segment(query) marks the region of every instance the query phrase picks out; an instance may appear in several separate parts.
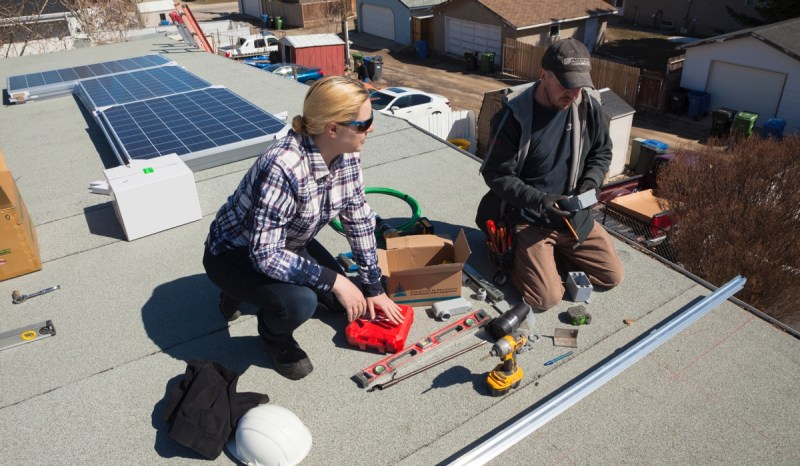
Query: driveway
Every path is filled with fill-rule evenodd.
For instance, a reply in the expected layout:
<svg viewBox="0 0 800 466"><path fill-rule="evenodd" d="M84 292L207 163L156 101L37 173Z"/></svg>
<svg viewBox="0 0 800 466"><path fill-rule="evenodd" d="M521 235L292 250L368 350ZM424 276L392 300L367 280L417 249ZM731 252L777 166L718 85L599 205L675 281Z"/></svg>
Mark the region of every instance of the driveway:
<svg viewBox="0 0 800 466"><path fill-rule="evenodd" d="M396 43L364 33L351 33L350 38L353 43L351 50L370 56L381 55L383 62L382 75L380 80L374 83L377 87L407 86L442 95L450 99L453 108L459 110L472 110L479 115L484 93L524 83L525 81L496 72L491 74L482 74L478 71L468 71L465 62L452 57L437 55L421 60L410 47L401 47ZM672 148L695 148L704 142L710 132L711 122L710 115L697 122L688 118L653 112L636 112L630 138L655 139L666 143Z"/></svg>
<svg viewBox="0 0 800 466"><path fill-rule="evenodd" d="M355 31L351 24L349 35L352 51L372 56L379 55L383 58L382 78L374 83L377 87L405 86L443 95L449 99L453 108L457 110L472 110L479 115L484 93L523 83L523 81L497 72L485 75L477 71L468 71L464 60L437 54L421 60L412 48L372 35ZM670 148L695 148L706 140L711 126L711 116L696 122L690 119L668 114L636 112L630 138L655 139L669 144ZM193 3L192 10L199 22L219 19L240 19L238 3L205 0ZM317 29L287 29L273 32L278 36L287 35L335 32L330 26Z"/></svg>

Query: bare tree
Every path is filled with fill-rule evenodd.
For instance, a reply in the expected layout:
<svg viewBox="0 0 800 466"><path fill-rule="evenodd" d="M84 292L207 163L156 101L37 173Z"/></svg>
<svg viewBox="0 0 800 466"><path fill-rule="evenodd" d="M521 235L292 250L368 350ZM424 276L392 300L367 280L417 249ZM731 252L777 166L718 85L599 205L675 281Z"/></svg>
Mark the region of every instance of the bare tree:
<svg viewBox="0 0 800 466"><path fill-rule="evenodd" d="M795 328L800 328L800 312L796 304L796 291L800 285L800 192L797 185L800 168L800 137L789 136L778 142L773 138L764 140L754 136L748 139L740 138L726 141L729 145L721 151L717 145L706 146L698 152L679 154L658 177L659 196L666 199L678 225L671 233L671 240L680 262L690 271L714 284L721 284L741 273L748 281L739 298Z"/></svg>
<svg viewBox="0 0 800 466"><path fill-rule="evenodd" d="M4 56L16 56L33 53L39 53L72 48L75 38L83 37L95 45L125 40L127 30L140 27L140 20L135 0L5 0L0 3L0 53Z"/></svg>
<svg viewBox="0 0 800 466"><path fill-rule="evenodd" d="M65 9L58 0L7 0L0 3L0 50L4 57L13 56L19 56L29 53L41 53L51 50L67 48L67 40L70 35L68 24L68 15Z"/></svg>
<svg viewBox="0 0 800 466"><path fill-rule="evenodd" d="M108 43L124 41L126 32L131 29L139 28L141 25L135 0L61 0L77 22L81 33L86 34L93 44L98 45Z"/></svg>

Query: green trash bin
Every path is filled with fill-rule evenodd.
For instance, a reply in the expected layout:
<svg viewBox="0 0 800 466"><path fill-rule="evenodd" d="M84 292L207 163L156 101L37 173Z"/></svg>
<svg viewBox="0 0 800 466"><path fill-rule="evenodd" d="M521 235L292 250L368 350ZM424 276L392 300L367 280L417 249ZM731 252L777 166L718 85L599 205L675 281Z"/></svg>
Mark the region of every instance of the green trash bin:
<svg viewBox="0 0 800 466"><path fill-rule="evenodd" d="M275 28L277 30L281 30L283 25L283 18L279 16L277 16L274 18Z"/></svg>
<svg viewBox="0 0 800 466"><path fill-rule="evenodd" d="M494 72L494 62L495 52L481 52L479 58L479 68L482 73L486 74Z"/></svg>
<svg viewBox="0 0 800 466"><path fill-rule="evenodd" d="M759 115L756 113L742 111L737 113L734 119L732 127L732 133L736 136L749 138L752 134L755 123Z"/></svg>

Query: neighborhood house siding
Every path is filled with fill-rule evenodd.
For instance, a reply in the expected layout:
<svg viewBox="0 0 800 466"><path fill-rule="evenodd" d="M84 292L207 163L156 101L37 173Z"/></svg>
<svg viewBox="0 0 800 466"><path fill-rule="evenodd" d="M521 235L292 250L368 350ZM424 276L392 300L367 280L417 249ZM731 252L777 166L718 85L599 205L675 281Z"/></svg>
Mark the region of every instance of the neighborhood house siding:
<svg viewBox="0 0 800 466"><path fill-rule="evenodd" d="M262 7L260 0L238 0L239 6L239 11L243 14L255 17L260 19L260 15L266 12Z"/></svg>
<svg viewBox="0 0 800 466"><path fill-rule="evenodd" d="M768 118L777 117L787 121L786 133L796 133L800 131L800 61L761 41L749 36L717 43L710 43L687 48L681 84L685 89L706 91L711 95L710 110L722 107L759 113L758 126L762 126ZM730 76L712 75L721 71L731 73ZM782 88L777 88L780 84L782 74L784 76ZM776 112L774 102L776 97L779 102ZM715 84L720 87L712 88Z"/></svg>
<svg viewBox="0 0 800 466"><path fill-rule="evenodd" d="M550 35L550 24L539 28L527 29L517 32L516 39L522 42L538 46L546 46L550 45L552 41ZM574 38L582 42L584 38L582 23L575 22L559 23L559 32L558 39ZM605 22L602 22L602 29L604 30Z"/></svg>
<svg viewBox="0 0 800 466"><path fill-rule="evenodd" d="M449 52L456 42L462 43L462 47L468 48L459 37L459 32L463 32L463 27L470 23L482 25L486 33L500 31L500 50L493 50L482 48L476 51L482 52L489 51L496 51L495 63L501 63L500 51L502 46L503 28L503 23L495 14L476 2L460 2L456 4L448 4L436 10L442 14L434 14L434 49L443 52ZM449 53L459 54L455 50ZM454 33L457 37L451 37Z"/></svg>
<svg viewBox="0 0 800 466"><path fill-rule="evenodd" d="M447 40L446 49L447 53L461 56L468 52L495 52L495 61L498 61L502 50L502 33L500 27L489 25L447 17L445 20L445 28Z"/></svg>
<svg viewBox="0 0 800 466"><path fill-rule="evenodd" d="M361 31L398 42L397 37L403 27L399 27L397 20L401 13L398 2L372 0L368 2L362 2L360 6L359 15L362 20L360 25Z"/></svg>
<svg viewBox="0 0 800 466"><path fill-rule="evenodd" d="M359 31L368 33L389 39L402 44L410 45L412 41L411 33L411 12L408 7L398 0L359 0L356 5L359 23Z"/></svg>

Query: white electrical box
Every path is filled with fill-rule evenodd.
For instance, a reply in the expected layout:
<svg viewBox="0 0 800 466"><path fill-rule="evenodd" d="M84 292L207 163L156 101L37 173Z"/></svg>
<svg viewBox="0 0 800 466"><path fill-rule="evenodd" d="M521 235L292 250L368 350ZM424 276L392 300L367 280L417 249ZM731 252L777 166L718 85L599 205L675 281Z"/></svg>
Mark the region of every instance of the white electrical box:
<svg viewBox="0 0 800 466"><path fill-rule="evenodd" d="M194 221L199 220L202 216L193 173L175 153L147 160L132 160L130 164L104 170L107 181L114 199L113 203L118 220L122 226L128 241L136 239Z"/></svg>

